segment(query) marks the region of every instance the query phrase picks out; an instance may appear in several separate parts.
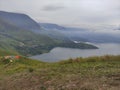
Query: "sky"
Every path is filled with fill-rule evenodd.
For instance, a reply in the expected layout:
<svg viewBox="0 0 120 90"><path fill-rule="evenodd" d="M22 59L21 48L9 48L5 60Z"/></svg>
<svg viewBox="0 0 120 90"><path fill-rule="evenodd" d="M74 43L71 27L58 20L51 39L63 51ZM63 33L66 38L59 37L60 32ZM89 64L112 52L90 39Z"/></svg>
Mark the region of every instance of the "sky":
<svg viewBox="0 0 120 90"><path fill-rule="evenodd" d="M73 26L90 25L110 25L119 25L120 23L120 0L0 0L0 10L2 11L6 11L13 12L22 13L26 14L30 16L38 22L42 22L53 23L64 25Z"/></svg>

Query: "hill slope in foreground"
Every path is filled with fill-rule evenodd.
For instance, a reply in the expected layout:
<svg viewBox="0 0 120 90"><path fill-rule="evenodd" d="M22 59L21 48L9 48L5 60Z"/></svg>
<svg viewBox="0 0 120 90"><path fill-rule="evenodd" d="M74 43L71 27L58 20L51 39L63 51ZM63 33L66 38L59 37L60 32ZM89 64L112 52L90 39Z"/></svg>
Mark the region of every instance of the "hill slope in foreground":
<svg viewBox="0 0 120 90"><path fill-rule="evenodd" d="M8 58L7 62L3 57L1 57L0 62L0 90L119 90L120 86L120 56L101 56L103 57L98 57L82 58L70 59L68 60L55 63L47 63L34 60L31 60L27 58L23 57L16 59L10 63Z"/></svg>

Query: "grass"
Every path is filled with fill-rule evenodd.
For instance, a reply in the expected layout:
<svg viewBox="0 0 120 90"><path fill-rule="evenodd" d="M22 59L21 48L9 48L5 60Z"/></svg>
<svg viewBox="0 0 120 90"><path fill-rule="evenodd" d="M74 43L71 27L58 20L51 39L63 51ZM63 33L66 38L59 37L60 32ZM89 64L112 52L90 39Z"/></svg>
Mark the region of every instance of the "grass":
<svg viewBox="0 0 120 90"><path fill-rule="evenodd" d="M120 56L111 56L105 55L107 56L97 57L81 58L71 59L54 63L47 63L39 61L29 59L25 57L23 57L19 60L14 61L16 62L5 64L1 62L0 63L0 90L119 90L120 86Z"/></svg>

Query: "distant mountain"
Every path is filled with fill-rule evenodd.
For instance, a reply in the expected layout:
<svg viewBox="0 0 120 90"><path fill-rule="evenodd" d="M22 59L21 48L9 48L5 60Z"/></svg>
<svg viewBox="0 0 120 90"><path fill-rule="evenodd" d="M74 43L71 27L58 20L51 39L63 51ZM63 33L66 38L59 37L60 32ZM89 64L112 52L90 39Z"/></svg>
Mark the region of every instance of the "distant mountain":
<svg viewBox="0 0 120 90"><path fill-rule="evenodd" d="M53 45L57 43L52 39L46 36L34 33L32 31L23 29L17 27L12 25L5 21L0 19L0 49L3 50L15 52L25 55L31 55L36 54L40 53L39 54L47 51L50 50Z"/></svg>
<svg viewBox="0 0 120 90"><path fill-rule="evenodd" d="M44 24L43 23L39 24L27 15L23 14L15 13L8 12L0 11L0 18L7 22L13 26L17 27L18 28L24 29L25 30L29 30L33 32L38 34L42 34L54 39L61 41L68 41L70 40L61 33L57 31L54 31L55 28L54 27L61 29L63 28L64 30L64 27L59 26L55 24L51 24L49 25L48 23ZM44 25L45 27L45 28L40 26ZM48 31L48 29L50 29L53 31Z"/></svg>
<svg viewBox="0 0 120 90"><path fill-rule="evenodd" d="M39 25L44 29L38 32L44 35L48 36L53 39L61 41L71 41L68 37L64 35L65 34L58 30L64 30L65 28L56 24L44 23L39 23Z"/></svg>
<svg viewBox="0 0 120 90"><path fill-rule="evenodd" d="M66 28L62 26L56 24L48 23L39 23L39 25L40 25L46 29L51 30L65 30Z"/></svg>
<svg viewBox="0 0 120 90"><path fill-rule="evenodd" d="M47 23L39 23L40 26L46 29L51 30L56 30L63 31L61 30L66 31L83 31L84 30L85 31L87 29L82 28L68 27L62 26L57 24Z"/></svg>
<svg viewBox="0 0 120 90"><path fill-rule="evenodd" d="M36 22L28 16L23 14L12 13L6 12L0 12L0 51L4 52L5 51L10 52L14 52L14 54L18 54L17 53L24 55L34 55L43 53L47 52L53 48L56 47L68 47L73 48L90 49L95 49L98 47L89 44L81 43L77 44L65 37L66 38L60 38L62 34L61 35L57 32L59 34L56 34L57 33L53 31L51 32L55 34L53 34L51 35L55 35L54 38L49 35L42 33L42 31L44 31L49 34L51 33L49 31L49 33L45 31L46 30L42 27ZM59 35L57 39L56 36L56 35Z"/></svg>
<svg viewBox="0 0 120 90"><path fill-rule="evenodd" d="M46 29L46 31L49 36L53 36L54 32L53 34L52 31L57 33L55 34L57 38L59 35L59 38L65 38L63 39L68 38L70 39L68 40L75 41L88 42L88 40L87 39L80 36L81 35L77 36L79 35L75 36L74 33L74 32L79 31L86 31L86 29L80 28L69 27L65 27L60 25L48 23L39 23L39 24L42 28Z"/></svg>
<svg viewBox="0 0 120 90"><path fill-rule="evenodd" d="M60 26L60 25L44 23L45 24L41 24L41 28L42 27L49 29L50 32L52 30L46 27L49 26L47 27L51 27L56 31L58 31L63 34L71 40L73 41L84 42L100 43L120 43L120 27L118 27L111 25L105 26L101 26L94 28L80 28L66 27Z"/></svg>
<svg viewBox="0 0 120 90"><path fill-rule="evenodd" d="M14 13L8 12L0 11L0 18L12 25L23 29L30 30L35 32L36 30L36 32L40 30L40 25L31 18L28 16L24 14Z"/></svg>

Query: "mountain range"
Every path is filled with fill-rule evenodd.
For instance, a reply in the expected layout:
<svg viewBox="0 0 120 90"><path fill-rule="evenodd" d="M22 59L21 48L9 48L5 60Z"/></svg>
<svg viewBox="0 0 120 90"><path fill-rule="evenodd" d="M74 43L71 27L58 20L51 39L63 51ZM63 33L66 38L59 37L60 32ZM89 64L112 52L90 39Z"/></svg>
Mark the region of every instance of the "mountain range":
<svg viewBox="0 0 120 90"><path fill-rule="evenodd" d="M69 38L70 40L80 42L84 42L99 43L120 43L120 31L118 26L108 25L100 26L92 28L91 27L83 28L69 27L61 26L56 24L46 23L42 23L41 26L45 28L50 31L51 31L51 29L59 32L63 34Z"/></svg>
<svg viewBox="0 0 120 90"><path fill-rule="evenodd" d="M44 27L43 24L41 24L37 23L37 22L27 15L23 14L15 13L0 11L0 51L12 52L12 54L19 54L28 56L33 55L39 54L47 52L53 48L56 47L68 47L72 48L89 49L97 49L97 47L92 45L88 44L81 42L83 43L75 43L65 35L61 32L54 30L53 27L48 27L51 31L48 30L47 27ZM58 29L62 29L61 27Z"/></svg>

